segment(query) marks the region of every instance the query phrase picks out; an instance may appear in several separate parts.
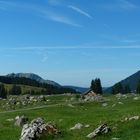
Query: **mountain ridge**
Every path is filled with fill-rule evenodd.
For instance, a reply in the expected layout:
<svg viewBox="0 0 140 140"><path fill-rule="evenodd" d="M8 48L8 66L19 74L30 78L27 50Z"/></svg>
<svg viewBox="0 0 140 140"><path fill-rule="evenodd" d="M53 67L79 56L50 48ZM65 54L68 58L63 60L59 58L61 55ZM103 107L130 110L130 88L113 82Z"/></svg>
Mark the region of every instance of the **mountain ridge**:
<svg viewBox="0 0 140 140"><path fill-rule="evenodd" d="M126 85L129 85L131 90L131 92L136 92L136 90L138 83L140 80L140 70L138 71L137 72L133 74L118 82L116 84L120 82L124 88ZM105 90L105 93L109 92L110 93L111 92L113 87L115 84L114 85Z"/></svg>
<svg viewBox="0 0 140 140"><path fill-rule="evenodd" d="M49 84L57 87L61 87L61 85L51 80L46 80L39 76L39 75L32 73L12 73L5 75L8 77L17 77L22 78L20 77L28 78L34 80L38 81L37 82Z"/></svg>

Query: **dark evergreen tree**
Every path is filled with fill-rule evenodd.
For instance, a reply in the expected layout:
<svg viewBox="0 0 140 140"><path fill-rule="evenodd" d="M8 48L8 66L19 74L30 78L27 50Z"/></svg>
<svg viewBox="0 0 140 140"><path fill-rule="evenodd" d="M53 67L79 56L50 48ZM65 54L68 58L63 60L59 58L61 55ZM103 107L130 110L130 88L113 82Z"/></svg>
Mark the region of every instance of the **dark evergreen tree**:
<svg viewBox="0 0 140 140"><path fill-rule="evenodd" d="M124 91L122 84L120 82L116 84L115 84L112 89L112 92L113 94L122 93L123 95Z"/></svg>
<svg viewBox="0 0 140 140"><path fill-rule="evenodd" d="M124 88L124 92L125 94L130 93L131 93L131 90L129 85L126 85Z"/></svg>
<svg viewBox="0 0 140 140"><path fill-rule="evenodd" d="M94 90L95 86L95 80L92 80L91 83L90 90L91 88L94 92L95 88Z"/></svg>
<svg viewBox="0 0 140 140"><path fill-rule="evenodd" d="M7 98L7 92L3 84L0 84L0 98Z"/></svg>
<svg viewBox="0 0 140 140"><path fill-rule="evenodd" d="M102 88L101 81L98 77L98 79L96 79L97 83L97 93L102 94Z"/></svg>
<svg viewBox="0 0 140 140"><path fill-rule="evenodd" d="M140 94L140 81L139 81L137 86L136 93L139 94Z"/></svg>
<svg viewBox="0 0 140 140"><path fill-rule="evenodd" d="M12 95L19 95L23 92L21 92L21 87L16 85L13 85L11 89L9 90L9 94Z"/></svg>
<svg viewBox="0 0 140 140"><path fill-rule="evenodd" d="M94 92L98 94L102 94L102 89L101 82L99 78L95 78L97 79L91 81L91 86L90 87Z"/></svg>
<svg viewBox="0 0 140 140"><path fill-rule="evenodd" d="M111 94L116 94L115 91L114 85L112 88Z"/></svg>

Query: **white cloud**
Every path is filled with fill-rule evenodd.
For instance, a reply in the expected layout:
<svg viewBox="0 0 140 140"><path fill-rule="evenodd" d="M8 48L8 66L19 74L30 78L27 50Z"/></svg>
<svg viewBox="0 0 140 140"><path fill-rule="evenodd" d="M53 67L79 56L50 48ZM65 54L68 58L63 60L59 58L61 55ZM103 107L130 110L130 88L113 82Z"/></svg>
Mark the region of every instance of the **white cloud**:
<svg viewBox="0 0 140 140"><path fill-rule="evenodd" d="M11 50L16 51L21 51L19 52L28 51L32 51L30 52L35 51L42 51L40 52L51 50L58 50L62 49L62 50L77 49L140 49L140 45L126 45L122 46L124 45L120 46L122 45L118 46L106 46L108 45L104 46L106 45L102 46L86 45L76 45L78 46L74 45L76 46L44 46L28 47L30 46L24 47L14 47L0 48L0 51L6 51L4 50L9 51L7 50L13 51Z"/></svg>
<svg viewBox="0 0 140 140"><path fill-rule="evenodd" d="M79 8L72 5L69 5L68 7L73 10L91 19L92 19L92 16L88 13Z"/></svg>
<svg viewBox="0 0 140 140"><path fill-rule="evenodd" d="M49 19L56 22L62 23L73 26L78 27L83 27L81 25L76 23L70 19L64 16L53 14L49 14L48 16L48 20Z"/></svg>
<svg viewBox="0 0 140 140"><path fill-rule="evenodd" d="M76 22L71 19L65 16L66 15L59 14L56 12L53 11L55 10L47 10L42 6L38 6L34 4L30 5L32 4L24 3L20 3L10 2L0 1L0 9L5 10L9 9L10 8L20 8L20 10L25 9L29 11L29 12L33 12L32 11L38 15L39 12L41 14L39 15L43 18L47 18L49 20L65 24L70 25L76 27L83 27L79 24L75 23ZM54 3L59 3L62 0L57 1L59 0L50 0L49 2Z"/></svg>

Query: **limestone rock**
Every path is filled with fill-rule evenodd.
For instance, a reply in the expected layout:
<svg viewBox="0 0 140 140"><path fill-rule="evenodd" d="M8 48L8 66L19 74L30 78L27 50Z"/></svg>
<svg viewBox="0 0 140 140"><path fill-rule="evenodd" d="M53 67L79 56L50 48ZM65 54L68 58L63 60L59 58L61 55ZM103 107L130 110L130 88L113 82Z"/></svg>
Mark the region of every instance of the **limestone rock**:
<svg viewBox="0 0 140 140"><path fill-rule="evenodd" d="M84 126L82 125L84 124L79 123L75 124L75 126L69 129L71 130L80 129Z"/></svg>
<svg viewBox="0 0 140 140"><path fill-rule="evenodd" d="M120 140L120 138L113 138L110 140Z"/></svg>
<svg viewBox="0 0 140 140"><path fill-rule="evenodd" d="M134 120L138 120L139 118L139 116L134 116L132 117L131 118L130 116L129 121Z"/></svg>
<svg viewBox="0 0 140 140"><path fill-rule="evenodd" d="M134 97L133 100L137 101L138 99L139 101L139 97Z"/></svg>
<svg viewBox="0 0 140 140"><path fill-rule="evenodd" d="M99 135L107 134L107 133L111 131L110 127L106 124L104 124L102 125L97 128L91 133L86 136L89 138L93 138Z"/></svg>
<svg viewBox="0 0 140 140"><path fill-rule="evenodd" d="M51 134L57 134L61 132L53 125L49 123L46 124L42 118L38 118L33 120L32 120L30 124L25 124L22 129L21 136L20 140L36 140L42 136L42 135Z"/></svg>
<svg viewBox="0 0 140 140"><path fill-rule="evenodd" d="M22 126L27 123L28 119L28 118L23 115L24 116L19 117L18 115L15 119L15 126Z"/></svg>
<svg viewBox="0 0 140 140"><path fill-rule="evenodd" d="M102 106L105 107L109 104L106 103L103 103Z"/></svg>

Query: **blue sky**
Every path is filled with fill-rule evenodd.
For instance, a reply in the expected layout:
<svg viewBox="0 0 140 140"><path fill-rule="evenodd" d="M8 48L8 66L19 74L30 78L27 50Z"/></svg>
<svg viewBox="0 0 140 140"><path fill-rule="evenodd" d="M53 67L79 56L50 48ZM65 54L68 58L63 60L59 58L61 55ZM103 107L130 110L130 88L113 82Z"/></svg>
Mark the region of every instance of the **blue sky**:
<svg viewBox="0 0 140 140"><path fill-rule="evenodd" d="M63 85L89 86L92 78L101 77L103 87L104 86L109 86L134 73L140 69L140 65L139 61L140 55L140 17L139 19L140 11L140 0L0 0L0 65L1 63L0 72L1 75L13 72L32 72L38 74L44 78L53 80Z"/></svg>

